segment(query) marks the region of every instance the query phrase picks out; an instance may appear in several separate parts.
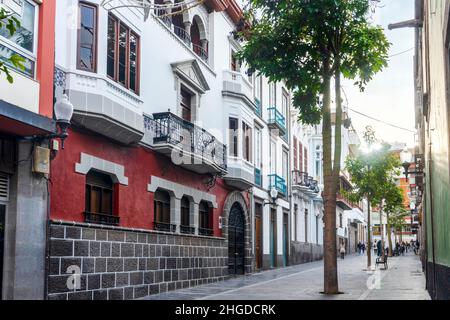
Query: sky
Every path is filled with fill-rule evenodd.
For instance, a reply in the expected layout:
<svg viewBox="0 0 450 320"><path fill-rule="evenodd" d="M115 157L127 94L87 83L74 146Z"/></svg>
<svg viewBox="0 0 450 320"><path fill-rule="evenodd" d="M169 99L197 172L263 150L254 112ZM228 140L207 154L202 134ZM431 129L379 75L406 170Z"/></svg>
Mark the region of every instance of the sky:
<svg viewBox="0 0 450 320"><path fill-rule="evenodd" d="M414 43L414 28L408 28L389 30L387 28L388 24L414 19L414 0L381 0L378 8L374 16L374 23L380 25L385 28L385 34L392 45L390 49L390 56L412 49L407 52L390 58L388 67L374 77L372 81L367 85L365 92L361 93L358 88L353 85L353 81L344 81L343 86L348 102L348 107L369 116L415 132L414 118L414 86L413 69ZM355 129L361 138L367 124L372 126L378 139L388 142L406 142L410 147L414 146L414 133L399 129L390 126L367 118L349 110L349 114Z"/></svg>

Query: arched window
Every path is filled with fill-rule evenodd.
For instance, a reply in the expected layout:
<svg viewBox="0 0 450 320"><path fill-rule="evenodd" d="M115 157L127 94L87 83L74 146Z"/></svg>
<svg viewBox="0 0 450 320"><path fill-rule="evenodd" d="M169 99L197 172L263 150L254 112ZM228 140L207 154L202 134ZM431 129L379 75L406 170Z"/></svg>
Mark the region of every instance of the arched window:
<svg viewBox="0 0 450 320"><path fill-rule="evenodd" d="M155 229L166 231L172 231L172 226L170 223L170 194L166 191L158 189L154 195L154 219Z"/></svg>
<svg viewBox="0 0 450 320"><path fill-rule="evenodd" d="M202 41L201 28L203 31L203 24L201 20L198 16L195 16L192 23L190 33L193 51L202 59L205 61L209 60L208 59L208 46L207 42L202 43Z"/></svg>
<svg viewBox="0 0 450 320"><path fill-rule="evenodd" d="M119 220L118 217L113 216L114 201L113 192L113 181L109 175L91 169L86 176L85 212L85 218L86 222L104 224L117 225Z"/></svg>
<svg viewBox="0 0 450 320"><path fill-rule="evenodd" d="M199 205L199 234L203 235L207 235L209 236L213 235L212 220L211 208L209 206L207 202L203 201L201 201Z"/></svg>

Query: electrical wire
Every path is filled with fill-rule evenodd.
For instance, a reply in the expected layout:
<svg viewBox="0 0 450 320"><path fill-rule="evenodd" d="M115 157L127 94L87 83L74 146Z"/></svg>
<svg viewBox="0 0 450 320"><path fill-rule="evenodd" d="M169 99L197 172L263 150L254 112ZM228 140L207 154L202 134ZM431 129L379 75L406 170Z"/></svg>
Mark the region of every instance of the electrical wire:
<svg viewBox="0 0 450 320"><path fill-rule="evenodd" d="M401 130L407 131L415 134L417 132L406 128L401 127L387 122L370 116L355 110L351 108L347 108L350 110L362 116L366 117L370 119L384 124L389 126L394 127Z"/></svg>
<svg viewBox="0 0 450 320"><path fill-rule="evenodd" d="M414 47L411 48L404 51L393 54L387 57L389 58L397 56L408 52L416 48Z"/></svg>

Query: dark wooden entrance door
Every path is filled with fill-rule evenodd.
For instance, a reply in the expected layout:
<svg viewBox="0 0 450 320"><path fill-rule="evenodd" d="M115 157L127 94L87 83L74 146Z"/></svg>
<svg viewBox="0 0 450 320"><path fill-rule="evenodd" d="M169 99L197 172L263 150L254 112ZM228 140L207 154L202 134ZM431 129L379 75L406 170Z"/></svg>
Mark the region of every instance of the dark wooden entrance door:
<svg viewBox="0 0 450 320"><path fill-rule="evenodd" d="M229 253L229 274L239 275L244 274L245 270L245 221L243 211L240 205L236 203L232 206L231 211L229 216L228 229Z"/></svg>
<svg viewBox="0 0 450 320"><path fill-rule="evenodd" d="M0 301L2 297L1 289L2 291L3 287L3 273L4 253L4 244L5 226L5 222L6 206L2 204L0 204Z"/></svg>
<svg viewBox="0 0 450 320"><path fill-rule="evenodd" d="M262 205L256 202L255 207L255 255L256 269L261 269L262 267Z"/></svg>

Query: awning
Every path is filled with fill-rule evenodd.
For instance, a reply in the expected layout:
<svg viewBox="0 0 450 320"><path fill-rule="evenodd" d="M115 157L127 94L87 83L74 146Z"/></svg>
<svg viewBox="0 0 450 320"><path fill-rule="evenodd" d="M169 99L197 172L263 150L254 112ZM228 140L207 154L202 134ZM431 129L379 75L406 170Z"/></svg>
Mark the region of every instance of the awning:
<svg viewBox="0 0 450 320"><path fill-rule="evenodd" d="M9 103L3 100L0 100L0 133L23 137L37 135L43 135L56 132L56 123L51 119Z"/></svg>

